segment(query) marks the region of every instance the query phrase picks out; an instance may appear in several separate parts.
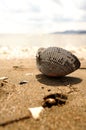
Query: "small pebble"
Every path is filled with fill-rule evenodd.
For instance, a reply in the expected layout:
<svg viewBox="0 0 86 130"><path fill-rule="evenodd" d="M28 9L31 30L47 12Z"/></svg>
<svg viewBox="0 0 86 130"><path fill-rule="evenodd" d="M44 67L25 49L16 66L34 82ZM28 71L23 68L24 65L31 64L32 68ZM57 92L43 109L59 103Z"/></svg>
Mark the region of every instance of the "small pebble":
<svg viewBox="0 0 86 130"><path fill-rule="evenodd" d="M52 89L48 89L48 92L52 91L50 90Z"/></svg>
<svg viewBox="0 0 86 130"><path fill-rule="evenodd" d="M29 82L25 80L24 80L19 83L20 85L27 84Z"/></svg>
<svg viewBox="0 0 86 130"><path fill-rule="evenodd" d="M57 104L56 100L52 98L49 98L45 100L43 106L44 107L48 107L46 106L50 107Z"/></svg>
<svg viewBox="0 0 86 130"><path fill-rule="evenodd" d="M44 89L44 87L40 87L43 89Z"/></svg>
<svg viewBox="0 0 86 130"><path fill-rule="evenodd" d="M17 69L18 68L20 67L18 66L13 66L13 68Z"/></svg>

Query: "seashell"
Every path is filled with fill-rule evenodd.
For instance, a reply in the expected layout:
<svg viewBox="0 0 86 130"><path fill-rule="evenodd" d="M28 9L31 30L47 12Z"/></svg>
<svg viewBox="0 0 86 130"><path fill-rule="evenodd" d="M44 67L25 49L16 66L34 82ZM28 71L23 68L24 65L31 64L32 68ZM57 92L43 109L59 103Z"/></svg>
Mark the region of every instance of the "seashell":
<svg viewBox="0 0 86 130"><path fill-rule="evenodd" d="M40 115L40 114L44 109L41 105L40 107L28 108L28 109L31 113L33 118L35 119L39 119Z"/></svg>
<svg viewBox="0 0 86 130"><path fill-rule="evenodd" d="M64 49L57 47L51 47L47 48L39 48L37 53L36 56L36 63L39 70L39 71L48 76L57 77L64 76L70 74L70 73L75 71L76 70L80 67L80 62L78 58L70 52Z"/></svg>
<svg viewBox="0 0 86 130"><path fill-rule="evenodd" d="M7 80L9 78L7 77L0 77L0 80Z"/></svg>

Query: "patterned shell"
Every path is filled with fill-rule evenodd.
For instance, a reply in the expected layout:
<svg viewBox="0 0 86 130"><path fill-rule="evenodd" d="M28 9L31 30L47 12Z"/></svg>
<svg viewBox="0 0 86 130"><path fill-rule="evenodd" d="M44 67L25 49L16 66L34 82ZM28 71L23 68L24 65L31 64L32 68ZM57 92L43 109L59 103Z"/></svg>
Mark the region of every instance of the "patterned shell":
<svg viewBox="0 0 86 130"><path fill-rule="evenodd" d="M80 62L77 57L70 52L64 49L56 47L50 47L48 48L39 48L36 56L36 60L37 66L39 70L40 71L44 74L48 76L64 76L70 73L75 71L76 70L80 67Z"/></svg>

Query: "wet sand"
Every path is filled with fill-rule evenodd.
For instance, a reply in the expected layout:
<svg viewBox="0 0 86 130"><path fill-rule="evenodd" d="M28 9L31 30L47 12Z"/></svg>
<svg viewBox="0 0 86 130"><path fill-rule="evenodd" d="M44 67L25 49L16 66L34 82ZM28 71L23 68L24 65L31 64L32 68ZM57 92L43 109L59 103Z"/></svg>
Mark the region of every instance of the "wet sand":
<svg viewBox="0 0 86 130"><path fill-rule="evenodd" d="M81 68L70 74L64 77L60 78L49 78L41 74L38 70L36 66L35 59L12 59L10 60L0 60L0 77L5 77L9 78L5 80L1 79L0 80L0 130L58 130L86 130L86 60L81 59ZM48 108L49 107L44 108L44 110L41 114L38 120L33 119L30 112L27 108L33 107L37 107L42 106L43 100L44 97L51 94L57 94L55 93L66 94L68 98L65 104L61 105L53 105L52 107ZM26 81L27 83L25 84L21 84L21 81Z"/></svg>

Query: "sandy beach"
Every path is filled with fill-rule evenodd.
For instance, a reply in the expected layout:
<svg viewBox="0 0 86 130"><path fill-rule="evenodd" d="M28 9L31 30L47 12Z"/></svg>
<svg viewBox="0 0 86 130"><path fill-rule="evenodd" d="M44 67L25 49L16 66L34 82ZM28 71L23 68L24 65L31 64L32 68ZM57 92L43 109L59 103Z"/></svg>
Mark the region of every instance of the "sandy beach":
<svg viewBox="0 0 86 130"><path fill-rule="evenodd" d="M23 0L1 0L0 3L0 130L86 130L86 0Z"/></svg>
<svg viewBox="0 0 86 130"><path fill-rule="evenodd" d="M86 128L86 60L80 60L81 62L81 68L72 73L64 77L60 78L49 78L41 74L38 70L36 66L35 59L30 58L28 59L12 59L8 60L4 59L5 60L0 59L0 130L52 130L81 130L85 130ZM43 111L43 112L40 113L40 115L39 119L35 120L32 116L28 108L33 108L37 107L42 106L44 99L44 97L53 94L57 94L55 93L63 94L61 95L65 94L67 97L65 104L59 105L53 105L50 107L46 106Z"/></svg>

